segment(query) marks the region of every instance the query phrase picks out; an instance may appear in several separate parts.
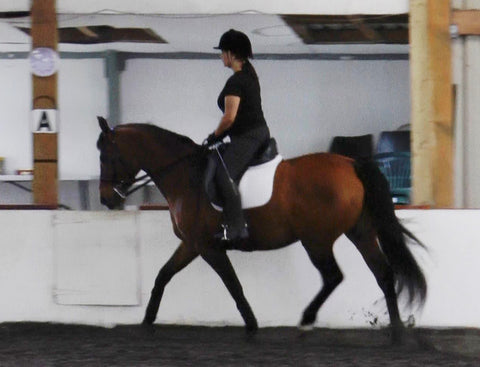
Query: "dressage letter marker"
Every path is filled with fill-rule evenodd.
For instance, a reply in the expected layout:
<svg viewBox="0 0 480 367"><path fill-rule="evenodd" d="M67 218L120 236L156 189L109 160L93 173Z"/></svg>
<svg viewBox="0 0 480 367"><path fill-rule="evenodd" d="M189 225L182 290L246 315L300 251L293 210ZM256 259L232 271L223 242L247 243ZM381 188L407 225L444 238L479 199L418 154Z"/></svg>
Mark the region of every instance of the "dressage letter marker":
<svg viewBox="0 0 480 367"><path fill-rule="evenodd" d="M57 115L57 110L53 109L36 109L32 111L32 133L54 133L58 132Z"/></svg>

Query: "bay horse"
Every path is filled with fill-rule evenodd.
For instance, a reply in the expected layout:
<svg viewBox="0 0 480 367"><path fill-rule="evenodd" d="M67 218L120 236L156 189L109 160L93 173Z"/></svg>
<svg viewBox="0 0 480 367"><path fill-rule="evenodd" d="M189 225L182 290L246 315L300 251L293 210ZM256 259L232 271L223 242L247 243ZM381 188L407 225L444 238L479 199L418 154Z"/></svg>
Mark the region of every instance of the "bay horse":
<svg viewBox="0 0 480 367"><path fill-rule="evenodd" d="M401 224L395 214L388 183L373 161L356 161L340 155L325 153L315 153L281 161L276 171L272 196L266 205L245 211L250 235L248 239L235 244L235 249L243 251L270 250L282 248L300 240L311 261L321 274L323 281L322 287L304 311L300 323L301 327L310 327L314 324L318 310L344 278L334 257L333 244L344 233L353 243L374 275L385 297L390 320L392 343L401 342L404 331L396 298L405 290L408 305L422 305L426 299L427 284L422 271L406 244L407 240L422 246L421 242ZM120 192L132 186L140 169L147 173L167 200L174 232L181 242L175 252L158 272L143 321L143 325L151 325L155 321L165 287L172 277L200 255L220 277L233 298L244 321L247 333L254 334L258 328L256 319L225 250L215 243L214 234L220 228L221 214L212 207L205 192L202 178L207 160L207 149L186 137L150 124L123 124L111 129L104 118L98 117L101 132L97 144L100 154L101 173L99 186L101 202L111 209L118 208L126 197Z"/></svg>

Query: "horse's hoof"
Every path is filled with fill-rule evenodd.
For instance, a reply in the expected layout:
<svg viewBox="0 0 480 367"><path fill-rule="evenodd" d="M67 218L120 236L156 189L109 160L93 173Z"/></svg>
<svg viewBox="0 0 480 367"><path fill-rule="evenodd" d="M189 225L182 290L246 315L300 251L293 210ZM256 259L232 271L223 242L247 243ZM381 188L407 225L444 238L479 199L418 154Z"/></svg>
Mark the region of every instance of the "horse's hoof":
<svg viewBox="0 0 480 367"><path fill-rule="evenodd" d="M312 324L300 324L296 327L302 332L309 332L313 330L314 329L314 325Z"/></svg>
<svg viewBox="0 0 480 367"><path fill-rule="evenodd" d="M300 331L304 332L308 332L313 330L316 318L316 314L311 312L305 311L300 322L297 327Z"/></svg>

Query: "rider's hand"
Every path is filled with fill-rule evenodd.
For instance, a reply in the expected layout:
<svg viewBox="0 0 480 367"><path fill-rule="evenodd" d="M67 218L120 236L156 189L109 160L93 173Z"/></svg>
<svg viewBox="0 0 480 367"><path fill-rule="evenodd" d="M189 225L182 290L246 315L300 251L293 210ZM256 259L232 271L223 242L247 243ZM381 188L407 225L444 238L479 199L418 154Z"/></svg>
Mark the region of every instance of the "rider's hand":
<svg viewBox="0 0 480 367"><path fill-rule="evenodd" d="M221 138L220 137L215 135L215 132L213 132L204 140L203 145L206 146L210 146L221 140Z"/></svg>

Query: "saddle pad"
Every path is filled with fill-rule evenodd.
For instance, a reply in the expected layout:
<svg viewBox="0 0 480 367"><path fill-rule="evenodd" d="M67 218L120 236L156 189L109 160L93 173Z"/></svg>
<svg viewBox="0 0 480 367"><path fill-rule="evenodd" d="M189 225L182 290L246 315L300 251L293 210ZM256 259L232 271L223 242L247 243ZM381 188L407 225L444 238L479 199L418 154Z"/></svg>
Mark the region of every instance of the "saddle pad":
<svg viewBox="0 0 480 367"><path fill-rule="evenodd" d="M273 160L259 165L249 167L242 177L239 184L239 190L241 195L242 207L243 209L247 209L262 206L268 203L272 195L274 177L277 167L282 160L282 155L277 155ZM213 204L212 205L216 210L220 211L223 209Z"/></svg>

